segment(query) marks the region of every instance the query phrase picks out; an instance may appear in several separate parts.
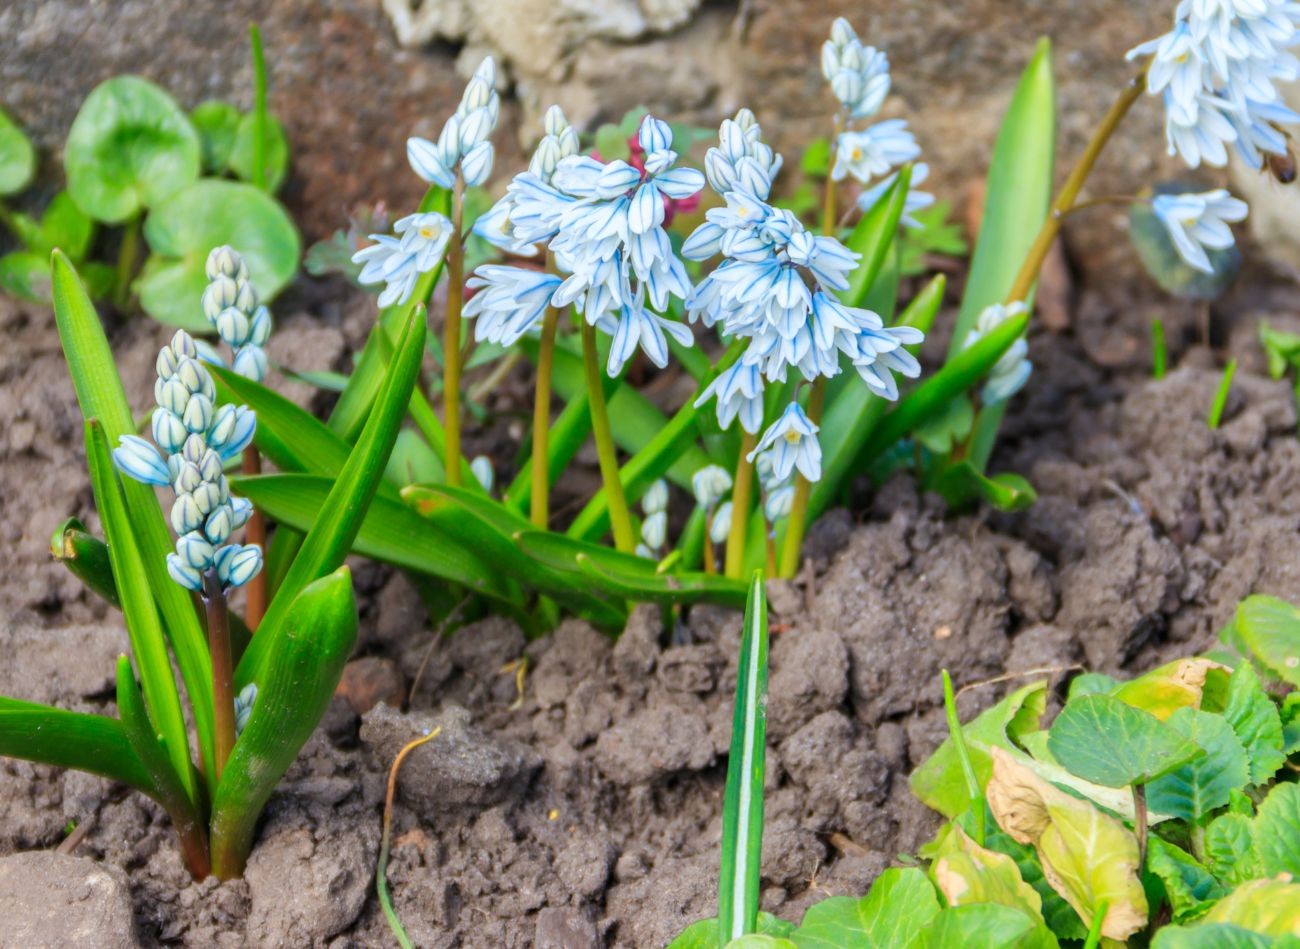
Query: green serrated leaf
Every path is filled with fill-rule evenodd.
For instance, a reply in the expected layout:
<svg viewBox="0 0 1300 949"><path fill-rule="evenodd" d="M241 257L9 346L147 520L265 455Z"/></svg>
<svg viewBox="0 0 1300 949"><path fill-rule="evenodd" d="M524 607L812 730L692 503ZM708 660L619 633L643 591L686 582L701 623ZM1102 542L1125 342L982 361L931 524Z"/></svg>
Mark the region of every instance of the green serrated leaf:
<svg viewBox="0 0 1300 949"><path fill-rule="evenodd" d="M63 154L69 194L89 217L108 223L122 223L184 189L199 177L201 151L199 138L188 118L167 91L137 76L118 76L101 83L87 96L70 129Z"/></svg>
<svg viewBox="0 0 1300 949"><path fill-rule="evenodd" d="M1161 879L1176 922L1182 922L1202 915L1209 905L1226 894L1227 890L1217 879L1189 853L1153 834L1148 840L1147 868Z"/></svg>
<svg viewBox="0 0 1300 949"><path fill-rule="evenodd" d="M745 612L734 707L733 726L723 804L723 830L718 902L721 940L734 939L755 931L759 904L763 825L768 662L768 636L765 588L761 572L756 572L750 584Z"/></svg>
<svg viewBox="0 0 1300 949"><path fill-rule="evenodd" d="M1227 700L1223 715L1245 746L1250 759L1250 783L1257 785L1265 784L1285 762L1282 722L1277 707L1265 692L1253 667L1249 662L1240 662L1230 677Z"/></svg>
<svg viewBox="0 0 1300 949"><path fill-rule="evenodd" d="M1144 784L1204 754L1201 748L1152 715L1110 696L1092 695L1068 702L1053 724L1048 739L1048 748L1055 760L1073 773L1089 781L1115 788Z"/></svg>
<svg viewBox="0 0 1300 949"><path fill-rule="evenodd" d="M668 945L667 949L717 949L719 944L718 929L718 919L714 917L697 921L687 928ZM757 933L782 938L787 936L795 929L794 925L769 913L759 911L757 923Z"/></svg>
<svg viewBox="0 0 1300 949"><path fill-rule="evenodd" d="M933 886L920 869L886 869L877 879L866 896L860 899L843 896L830 898L814 905L807 910L800 925L789 937L799 949L841 949L852 946L868 949L902 949L912 946L917 930L939 915L940 905Z"/></svg>
<svg viewBox="0 0 1300 949"><path fill-rule="evenodd" d="M1204 849L1208 866L1216 878L1230 886L1236 885L1263 876L1262 870L1255 847L1255 824L1253 818L1235 813L1226 813L1211 821L1206 830Z"/></svg>
<svg viewBox="0 0 1300 949"><path fill-rule="evenodd" d="M1300 784L1286 783L1275 785L1260 805L1255 820L1255 848L1261 868L1266 875L1290 874L1300 879Z"/></svg>
<svg viewBox="0 0 1300 949"><path fill-rule="evenodd" d="M155 320L199 332L213 331L201 309L202 294L207 285L206 258L213 246L229 245L238 250L248 264L250 279L262 301L272 300L296 272L300 251L300 237L281 204L249 184L205 178L171 195L152 209L143 232L155 256L136 285L142 306Z"/></svg>
<svg viewBox="0 0 1300 949"><path fill-rule="evenodd" d="M1282 879L1252 881L1239 886L1216 904L1204 918L1206 923L1230 923L1261 934L1275 937L1300 936L1300 883Z"/></svg>
<svg viewBox="0 0 1300 949"><path fill-rule="evenodd" d="M1236 635L1252 659L1258 661L1271 675L1296 687L1300 687L1300 609L1289 603L1276 597L1257 595L1248 597L1239 604L1233 626Z"/></svg>
<svg viewBox="0 0 1300 949"><path fill-rule="evenodd" d="M1191 708L1183 708L1171 715L1167 723L1169 727L1205 750L1205 755L1181 766L1150 783L1147 790L1147 801L1151 808L1191 821L1199 821L1214 810L1227 804L1232 790L1244 788L1249 782L1249 760L1245 748L1224 717Z"/></svg>
<svg viewBox="0 0 1300 949"><path fill-rule="evenodd" d="M1189 265L1175 247L1167 228L1156 216L1149 201L1139 201L1129 205L1129 237L1145 270L1162 289L1177 297L1194 300L1214 300L1234 282L1241 265L1241 251L1233 243L1222 249L1205 247L1212 270L1209 274ZM1200 185L1171 183L1156 186L1156 194L1173 194L1202 190Z"/></svg>
<svg viewBox="0 0 1300 949"><path fill-rule="evenodd" d="M17 193L27 187L34 177L36 165L35 151L28 137L12 120L4 111L0 109L0 197Z"/></svg>
<svg viewBox="0 0 1300 949"><path fill-rule="evenodd" d="M910 946L914 949L951 949L958 946L964 949L1055 949L1059 944L1040 922L1036 922L1022 910L989 902L947 907L921 929Z"/></svg>

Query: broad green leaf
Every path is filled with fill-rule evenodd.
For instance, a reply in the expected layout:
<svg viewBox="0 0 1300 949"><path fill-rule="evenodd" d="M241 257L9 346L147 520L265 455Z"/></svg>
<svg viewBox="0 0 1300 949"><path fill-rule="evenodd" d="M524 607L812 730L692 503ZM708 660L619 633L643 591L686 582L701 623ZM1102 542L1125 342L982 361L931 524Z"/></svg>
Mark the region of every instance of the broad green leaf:
<svg viewBox="0 0 1300 949"><path fill-rule="evenodd" d="M423 483L433 483L445 480L445 470L441 461L428 444L416 431L405 429L400 432L386 467L385 478L386 482L402 487Z"/></svg>
<svg viewBox="0 0 1300 949"><path fill-rule="evenodd" d="M237 107L230 103L218 100L208 100L196 107L190 114L190 119L200 138L203 172L212 175L219 175L227 170L242 116Z"/></svg>
<svg viewBox="0 0 1300 949"><path fill-rule="evenodd" d="M681 933L668 945L667 949L715 949L719 946L718 919L714 917L697 921ZM760 911L757 920L757 933L782 938L787 936L795 929L794 925L769 913Z"/></svg>
<svg viewBox="0 0 1300 949"><path fill-rule="evenodd" d="M152 788L148 793L166 809L179 838L186 865L197 878L204 878L210 870L206 825L186 788L197 783L192 776L189 781L182 782L169 759L165 742L154 728L146 709L144 699L127 656L123 655L118 658L116 673L116 690L118 709L124 731L135 755L151 778ZM193 767L186 761L187 771Z"/></svg>
<svg viewBox="0 0 1300 949"><path fill-rule="evenodd" d="M1284 748L1282 723L1277 707L1265 692L1251 662L1240 662L1230 677L1226 706L1223 715L1246 748L1250 761L1250 783L1256 785L1265 784L1287 760Z"/></svg>
<svg viewBox="0 0 1300 949"><path fill-rule="evenodd" d="M1264 876L1256 847L1255 821L1250 817L1235 813L1227 813L1218 817L1209 824L1206 830L1204 848L1208 864L1215 877L1231 886Z"/></svg>
<svg viewBox="0 0 1300 949"><path fill-rule="evenodd" d="M1231 791L1243 788L1249 783L1249 761L1246 750L1224 717L1185 707L1168 718L1168 726L1204 749L1205 755L1181 766L1150 783L1147 789L1147 800L1150 807L1186 820L1199 821L1212 811L1228 803Z"/></svg>
<svg viewBox="0 0 1300 949"><path fill-rule="evenodd" d="M211 666L204 631L189 593L172 580L165 566L165 557L174 544L153 489L128 479L121 484L142 560L148 573L150 592L162 616L163 624L182 676L195 721L205 773L212 774ZM53 253L52 278L55 319L82 416L99 420L111 446L123 435L136 433L136 426L100 320L74 270L61 251Z"/></svg>
<svg viewBox="0 0 1300 949"><path fill-rule="evenodd" d="M1264 935L1277 937L1286 936L1300 936L1300 883L1279 879L1252 881L1239 886L1216 904L1204 918L1206 923L1230 923Z"/></svg>
<svg viewBox="0 0 1300 949"><path fill-rule="evenodd" d="M120 782L148 794L153 790L152 781L133 751L119 721L103 716L72 712L39 704L0 696L0 755L87 772Z"/></svg>
<svg viewBox="0 0 1300 949"><path fill-rule="evenodd" d="M400 342L366 426L319 511L274 600L270 602L256 635L240 662L235 675L240 688L264 674L265 643L274 641L279 626L290 617L294 601L307 585L333 572L342 564L357 537L380 482L418 376L424 350L425 324L423 308L411 312L403 329Z"/></svg>
<svg viewBox="0 0 1300 949"><path fill-rule="evenodd" d="M271 300L289 281L297 269L301 239L281 204L252 185L205 178L177 192L155 206L145 223L144 234L156 257L150 260L136 286L143 307L156 320L200 332L212 332L201 308L202 294L207 285L206 258L212 248L224 244L236 248L248 264L251 281L262 301Z"/></svg>
<svg viewBox="0 0 1300 949"><path fill-rule="evenodd" d="M761 572L756 572L751 582L745 612L734 707L732 736L723 804L723 829L718 904L722 938L731 940L755 931L759 901L763 827L768 661L768 639L766 595Z"/></svg>
<svg viewBox="0 0 1300 949"><path fill-rule="evenodd" d="M1086 672L1077 676L1071 680L1068 691L1068 700L1072 700L1086 695L1111 693L1119 683L1116 679L1100 673Z"/></svg>
<svg viewBox="0 0 1300 949"><path fill-rule="evenodd" d="M1055 93L1050 43L1041 39L1034 56L1022 74L998 134L988 174L984 209L965 291L948 352L948 365L959 357L970 330L986 306L1003 302L1048 212L1052 190L1056 132Z"/></svg>
<svg viewBox="0 0 1300 949"><path fill-rule="evenodd" d="M182 190L198 178L201 154L199 138L187 116L167 92L143 78L126 75L105 80L87 96L70 129L63 154L69 194L89 217L108 223L122 223Z"/></svg>
<svg viewBox="0 0 1300 949"><path fill-rule="evenodd" d="M191 801L196 800L186 726L157 607L153 599L149 579L133 529L134 517L123 494L103 426L97 420L91 419L85 423L85 445L95 502L105 533L115 583L121 602L132 652L140 671L144 696L153 725L161 738L173 767Z"/></svg>
<svg viewBox="0 0 1300 949"><path fill-rule="evenodd" d="M1176 922L1181 922L1201 916L1209 905L1227 893L1227 889L1216 880L1213 875L1190 854L1155 834L1148 838L1147 868L1161 879Z"/></svg>
<svg viewBox="0 0 1300 949"><path fill-rule="evenodd" d="M572 397L551 424L548 442L548 484L555 484L590 435L591 425L588 393L584 390ZM506 491L504 497L506 503L519 513L526 513L530 507L532 462L530 457L525 459L518 473ZM602 387L607 401L614 391L618 381L606 376L602 377Z"/></svg>
<svg viewBox="0 0 1300 949"><path fill-rule="evenodd" d="M263 622L253 642L262 645L265 659L257 678L258 691L250 717L229 758L214 796L211 822L213 870L223 880L241 875L262 807L318 723L336 689L357 637L357 612L349 569L344 565L328 575L310 582L297 593L283 620L274 624Z"/></svg>
<svg viewBox="0 0 1300 949"><path fill-rule="evenodd" d="M1031 484L1022 476L1012 473L1001 473L991 477L984 475L970 460L962 460L944 468L933 481L933 489L942 496L951 508L960 509L981 500L997 510L1012 512L1023 510L1033 504L1038 497Z"/></svg>
<svg viewBox="0 0 1300 949"><path fill-rule="evenodd" d="M265 171L268 191L273 194L279 190L287 174L289 159L289 147L283 127L276 117L267 114L264 138ZM241 117L228 161L228 167L241 179L251 183L253 179L253 147L255 139L255 117L251 112Z"/></svg>
<svg viewBox="0 0 1300 949"><path fill-rule="evenodd" d="M945 454L950 452L970 434L974 421L974 408L969 396L959 396L933 415L914 432L914 438L932 452L938 454Z"/></svg>
<svg viewBox="0 0 1300 949"><path fill-rule="evenodd" d="M946 908L921 929L911 946L915 949L952 949L957 946L966 949L1056 949L1058 942L1046 929L1040 920L1036 921L1019 909L993 903L972 903Z"/></svg>
<svg viewBox="0 0 1300 949"><path fill-rule="evenodd" d="M1283 735L1284 751L1289 755L1300 752L1300 692L1292 692L1284 698L1280 711L1280 715L1283 727Z"/></svg>
<svg viewBox="0 0 1300 949"><path fill-rule="evenodd" d="M12 195L26 188L34 177L36 166L35 150L27 136L4 111L0 109L0 196Z"/></svg>
<svg viewBox="0 0 1300 949"><path fill-rule="evenodd" d="M1036 728L1046 706L1047 682L1039 681L1020 688L964 726L963 732L980 785L987 783L992 767L989 749L994 746L1012 748L1021 734ZM969 807L969 796L955 747L950 737L911 775L910 784L912 791L923 802L951 819Z"/></svg>
<svg viewBox="0 0 1300 949"><path fill-rule="evenodd" d="M1055 760L1073 773L1095 783L1117 788L1146 783L1202 755L1203 750L1151 714L1130 706L1112 696L1094 695L1068 702L1051 726L1047 747Z"/></svg>
<svg viewBox="0 0 1300 949"><path fill-rule="evenodd" d="M36 232L28 246L30 250L47 257L56 248L61 250L74 262L80 262L87 253L94 231L94 222L79 208L66 191L61 191L55 195L46 208Z"/></svg>
<svg viewBox="0 0 1300 949"><path fill-rule="evenodd" d="M877 879L866 896L860 899L844 896L833 897L813 905L806 912L800 926L789 936L799 949L840 949L850 946L866 949L903 949L912 945L918 929L938 915L941 907L934 888L920 869L886 869Z"/></svg>
<svg viewBox="0 0 1300 949"><path fill-rule="evenodd" d="M1267 949L1275 944L1273 939L1229 923L1212 923L1193 926L1168 925L1160 928L1151 944L1152 949Z"/></svg>
<svg viewBox="0 0 1300 949"><path fill-rule="evenodd" d="M26 251L14 251L0 257L0 291L6 295L31 302L48 304L51 300L51 289L50 272L47 258L37 253Z"/></svg>
<svg viewBox="0 0 1300 949"><path fill-rule="evenodd" d="M1139 877L1138 840L1118 819L1106 815L1088 801L1075 798L1036 776L1030 769L1016 762L1008 751L996 747L992 750L993 770L986 790L988 803L1000 827L1018 842L1035 846L1047 881L1089 924L1104 905L1106 909L1100 932L1106 937L1123 941L1146 925L1148 905Z"/></svg>
<svg viewBox="0 0 1300 949"><path fill-rule="evenodd" d="M1171 715L1183 708L1200 708L1207 684L1212 676L1223 673L1226 667L1206 658L1186 658L1171 662L1131 680L1120 683L1109 691L1112 695L1127 704L1150 713L1162 721L1168 720Z"/></svg>
<svg viewBox="0 0 1300 949"><path fill-rule="evenodd" d="M1274 786L1260 806L1255 821L1255 847L1263 872L1270 876L1286 873L1300 880L1300 784L1285 783Z"/></svg>
<svg viewBox="0 0 1300 949"><path fill-rule="evenodd" d="M976 844L957 824L952 824L936 854L930 870L932 879L950 907L972 904L996 904L1018 910L1036 925L1042 924L1042 899L1036 890L1022 879L1019 868L1012 857Z"/></svg>
<svg viewBox="0 0 1300 949"><path fill-rule="evenodd" d="M1233 626L1235 633L1252 658L1257 661L1272 675L1296 687L1300 687L1300 609L1289 603L1276 597L1257 595L1246 598L1239 604Z"/></svg>

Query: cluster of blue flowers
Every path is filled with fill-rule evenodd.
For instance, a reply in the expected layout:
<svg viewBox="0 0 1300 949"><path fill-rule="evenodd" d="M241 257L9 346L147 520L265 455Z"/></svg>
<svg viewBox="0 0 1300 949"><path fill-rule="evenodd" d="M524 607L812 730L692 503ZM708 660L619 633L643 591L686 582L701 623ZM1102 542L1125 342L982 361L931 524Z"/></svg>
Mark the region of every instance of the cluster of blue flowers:
<svg viewBox="0 0 1300 949"><path fill-rule="evenodd" d="M264 380L268 367L268 359L264 348L272 330L272 319L267 307L260 304L244 258L227 244L211 250L206 262L206 273L209 283L202 297L203 312L222 340L232 349L232 369L240 375L258 382ZM224 366L224 361L208 346L200 353L204 359Z"/></svg>
<svg viewBox="0 0 1300 949"><path fill-rule="evenodd" d="M762 428L764 383L785 381L791 367L809 381L838 374L844 355L874 392L893 400L898 392L893 372L915 378L921 367L903 346L921 341L922 333L907 327L886 328L877 313L841 303L835 292L845 290L860 257L833 237L811 234L792 212L767 204L773 177L782 162L761 139L761 130L751 112L744 110L721 124L718 147L710 149L706 165L711 186L725 199L725 207L712 209L683 245L684 256L701 261L720 253L725 259L687 296L688 317L718 328L724 336L749 340L741 359L721 374L700 394L699 406L715 397L719 424L727 428L738 415L743 429L755 435ZM811 482L821 478L821 452L816 427L796 400L764 433L750 459L769 451L776 480L786 481L795 469Z"/></svg>
<svg viewBox="0 0 1300 949"><path fill-rule="evenodd" d="M1289 136L1278 126L1300 123L1300 115L1285 105L1274 83L1300 79L1300 62L1289 50L1299 42L1300 6L1288 0L1180 0L1172 31L1129 52L1129 58L1152 56L1146 80L1149 93L1163 97L1166 110L1166 132L1170 155L1177 153L1194 169L1203 162L1220 167L1227 163L1229 144L1250 167L1261 169L1265 155L1286 155Z"/></svg>
<svg viewBox="0 0 1300 949"><path fill-rule="evenodd" d="M645 155L644 171L620 159L604 163L591 156L570 155L558 159L546 180L547 162L516 176L508 188L507 233L510 244L546 245L559 274L501 265L480 267L468 285L478 291L463 310L466 318L477 317L476 337L509 344L539 325L546 308L576 306L587 323L614 337L606 369L615 376L640 347L657 367L668 365L668 334L685 347L694 343L690 328L663 316L671 296L683 300L690 291L690 282L664 227L666 199L688 199L702 188L705 176L693 169L677 167L668 124L646 115L638 134L638 143Z"/></svg>
<svg viewBox="0 0 1300 949"><path fill-rule="evenodd" d="M146 484L172 487L176 495L169 518L178 537L174 551L167 555L167 567L174 581L191 590L202 592L206 575L214 574L225 590L243 585L260 572L263 552L256 546L228 542L233 532L245 524L253 511L250 501L232 496L223 470L252 440L256 424L254 413L245 406L215 406L215 387L192 337L180 330L161 351L156 362L157 375L152 430L155 446L140 436L124 435L113 454L116 467L127 476Z"/></svg>
<svg viewBox="0 0 1300 949"><path fill-rule="evenodd" d="M450 190L456 187L458 177L465 186L484 184L493 169L494 151L490 138L499 120L500 102L495 86L496 74L494 61L489 57L484 59L466 86L456 112L446 121L436 142L414 136L407 142L408 159L416 174L425 181ZM407 302L420 275L428 272L441 263L454 229L452 221L440 212L415 213L397 220L393 234L371 234L373 244L354 254L352 261L364 265L358 279L364 285L385 284L378 301L381 307Z"/></svg>
<svg viewBox="0 0 1300 949"><path fill-rule="evenodd" d="M831 177L837 181L852 176L864 185L871 185L858 198L859 209L865 212L875 205L893 183L898 167L920 156L920 149L907 126L906 120L896 119L881 121L861 129L853 129L853 123L874 117L883 104L891 87L890 64L887 55L874 47L864 46L847 20L838 17L832 25L830 37L823 45L821 60L823 74L843 109L840 119L843 130L836 136ZM915 189L928 178L928 165L921 163L914 167L905 208L904 226L920 227L912 214L934 203L934 196Z"/></svg>

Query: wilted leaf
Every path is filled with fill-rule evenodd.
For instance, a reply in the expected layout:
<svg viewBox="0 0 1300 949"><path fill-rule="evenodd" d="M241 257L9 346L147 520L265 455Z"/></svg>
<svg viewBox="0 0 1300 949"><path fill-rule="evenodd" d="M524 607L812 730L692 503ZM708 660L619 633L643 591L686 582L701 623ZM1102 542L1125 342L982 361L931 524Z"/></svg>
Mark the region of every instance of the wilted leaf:
<svg viewBox="0 0 1300 949"><path fill-rule="evenodd" d="M1081 920L1091 921L1103 902L1108 906L1100 931L1108 938L1123 940L1144 927L1147 917L1147 900L1138 876L1138 844L1136 836L1117 820L1102 813L1090 803L1073 797L1042 780L1000 748L992 749L993 770L986 792L989 805L1000 827L1018 841L1035 845L1048 883L1076 910Z"/></svg>
<svg viewBox="0 0 1300 949"><path fill-rule="evenodd" d="M1264 876L1255 847L1255 824L1252 818L1240 814L1228 813L1218 817L1207 826L1204 848L1209 867L1217 879L1231 886Z"/></svg>
<svg viewBox="0 0 1300 949"><path fill-rule="evenodd" d="M1300 687L1300 611L1293 605L1276 597L1257 595L1246 598L1239 604L1232 628L1241 645L1274 676L1294 686Z"/></svg>
<svg viewBox="0 0 1300 949"><path fill-rule="evenodd" d="M1036 923L1042 923L1042 901L1037 891L1023 880L1016 863L1011 857L977 844L955 823L945 837L931 866L931 877L951 908L967 904L993 903L1019 910Z"/></svg>
<svg viewBox="0 0 1300 949"><path fill-rule="evenodd" d="M1046 681L1040 681L1024 686L965 725L962 729L978 781L984 785L991 772L990 747L1013 748L1020 735L1036 729L1046 706ZM954 744L950 737L911 775L910 784L913 793L924 803L950 818L955 817L968 807L970 799Z"/></svg>
<svg viewBox="0 0 1300 949"><path fill-rule="evenodd" d="M1191 854L1153 834L1148 841L1147 868L1158 876L1164 885L1175 920L1180 922L1202 915L1211 903L1224 895L1228 891Z"/></svg>
<svg viewBox="0 0 1300 949"><path fill-rule="evenodd" d="M205 178L158 205L146 220L145 236L157 257L152 260L137 285L141 303L149 314L160 321L198 331L211 331L199 304L206 284L205 259L212 248L226 243L240 252L248 264L251 280L262 300L270 300L289 282L297 267L300 247L298 234L283 208L272 197L248 184Z"/></svg>
<svg viewBox="0 0 1300 949"><path fill-rule="evenodd" d="M32 180L36 168L35 152L27 135L0 109L0 196L11 195L23 190Z"/></svg>
<svg viewBox="0 0 1300 949"><path fill-rule="evenodd" d="M1206 923L1231 923L1255 932L1271 936L1300 936L1300 883L1277 879L1251 881L1240 886L1217 903L1204 918Z"/></svg>
<svg viewBox="0 0 1300 949"><path fill-rule="evenodd" d="M1116 698L1136 708L1149 712L1163 722L1180 708L1200 708L1208 677L1217 669L1226 673L1227 667L1208 659L1198 658L1187 658L1174 661L1117 686L1112 693Z"/></svg>
<svg viewBox="0 0 1300 949"><path fill-rule="evenodd" d="M1249 761L1245 748L1226 720L1222 716L1184 707L1168 719L1168 726L1204 749L1206 754L1151 782L1147 790L1147 801L1151 808L1188 820L1198 821L1212 811L1228 803L1232 791L1246 786L1249 782Z"/></svg>
<svg viewBox="0 0 1300 949"><path fill-rule="evenodd" d="M1255 822L1255 846L1262 869L1266 875L1288 873L1300 879L1300 785L1293 783L1277 784L1260 805Z"/></svg>
<svg viewBox="0 0 1300 949"><path fill-rule="evenodd" d="M102 82L87 96L70 129L64 153L68 190L80 208L93 219L118 224L180 191L199 177L201 149L197 133L173 98L157 85L136 76L119 76Z"/></svg>
<svg viewBox="0 0 1300 949"><path fill-rule="evenodd" d="M1203 754L1202 750L1148 712L1135 708L1114 697L1095 694L1069 702L1055 720L1049 733L1048 748L1054 758L1071 772L1090 781L1115 788L1145 783Z"/></svg>
<svg viewBox="0 0 1300 949"><path fill-rule="evenodd" d="M1223 715L1248 751L1250 767L1250 783L1257 785L1265 784L1285 762L1282 722L1277 707L1265 692L1251 663L1241 661L1230 677L1226 704Z"/></svg>
<svg viewBox="0 0 1300 949"><path fill-rule="evenodd" d="M886 869L874 883L866 896L860 899L849 897L833 897L808 908L800 926L789 936L799 949L842 949L848 945L869 949L904 949L910 947L918 929L940 913L940 905L933 886L919 869Z"/></svg>

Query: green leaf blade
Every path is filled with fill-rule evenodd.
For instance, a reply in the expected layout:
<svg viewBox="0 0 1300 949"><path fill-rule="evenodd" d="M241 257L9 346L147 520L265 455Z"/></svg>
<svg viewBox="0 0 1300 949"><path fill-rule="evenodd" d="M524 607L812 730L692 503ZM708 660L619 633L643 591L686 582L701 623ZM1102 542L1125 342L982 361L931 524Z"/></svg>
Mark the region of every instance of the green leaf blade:
<svg viewBox="0 0 1300 949"><path fill-rule="evenodd" d="M152 780L133 751L119 721L108 717L74 712L0 696L0 755L82 771L117 781L148 794L154 791Z"/></svg>
<svg viewBox="0 0 1300 949"><path fill-rule="evenodd" d="M1224 717L1188 707L1179 709L1167 720L1169 726L1204 749L1205 755L1179 767L1149 783L1147 798L1149 808L1191 821L1198 821L1214 810L1227 804L1232 791L1241 789L1249 783L1249 762L1246 750Z"/></svg>
<svg viewBox="0 0 1300 949"><path fill-rule="evenodd" d="M1104 786L1118 788L1144 784L1204 754L1202 749L1151 714L1106 695L1091 695L1068 702L1053 724L1048 737L1048 747L1054 759L1077 776Z"/></svg>

